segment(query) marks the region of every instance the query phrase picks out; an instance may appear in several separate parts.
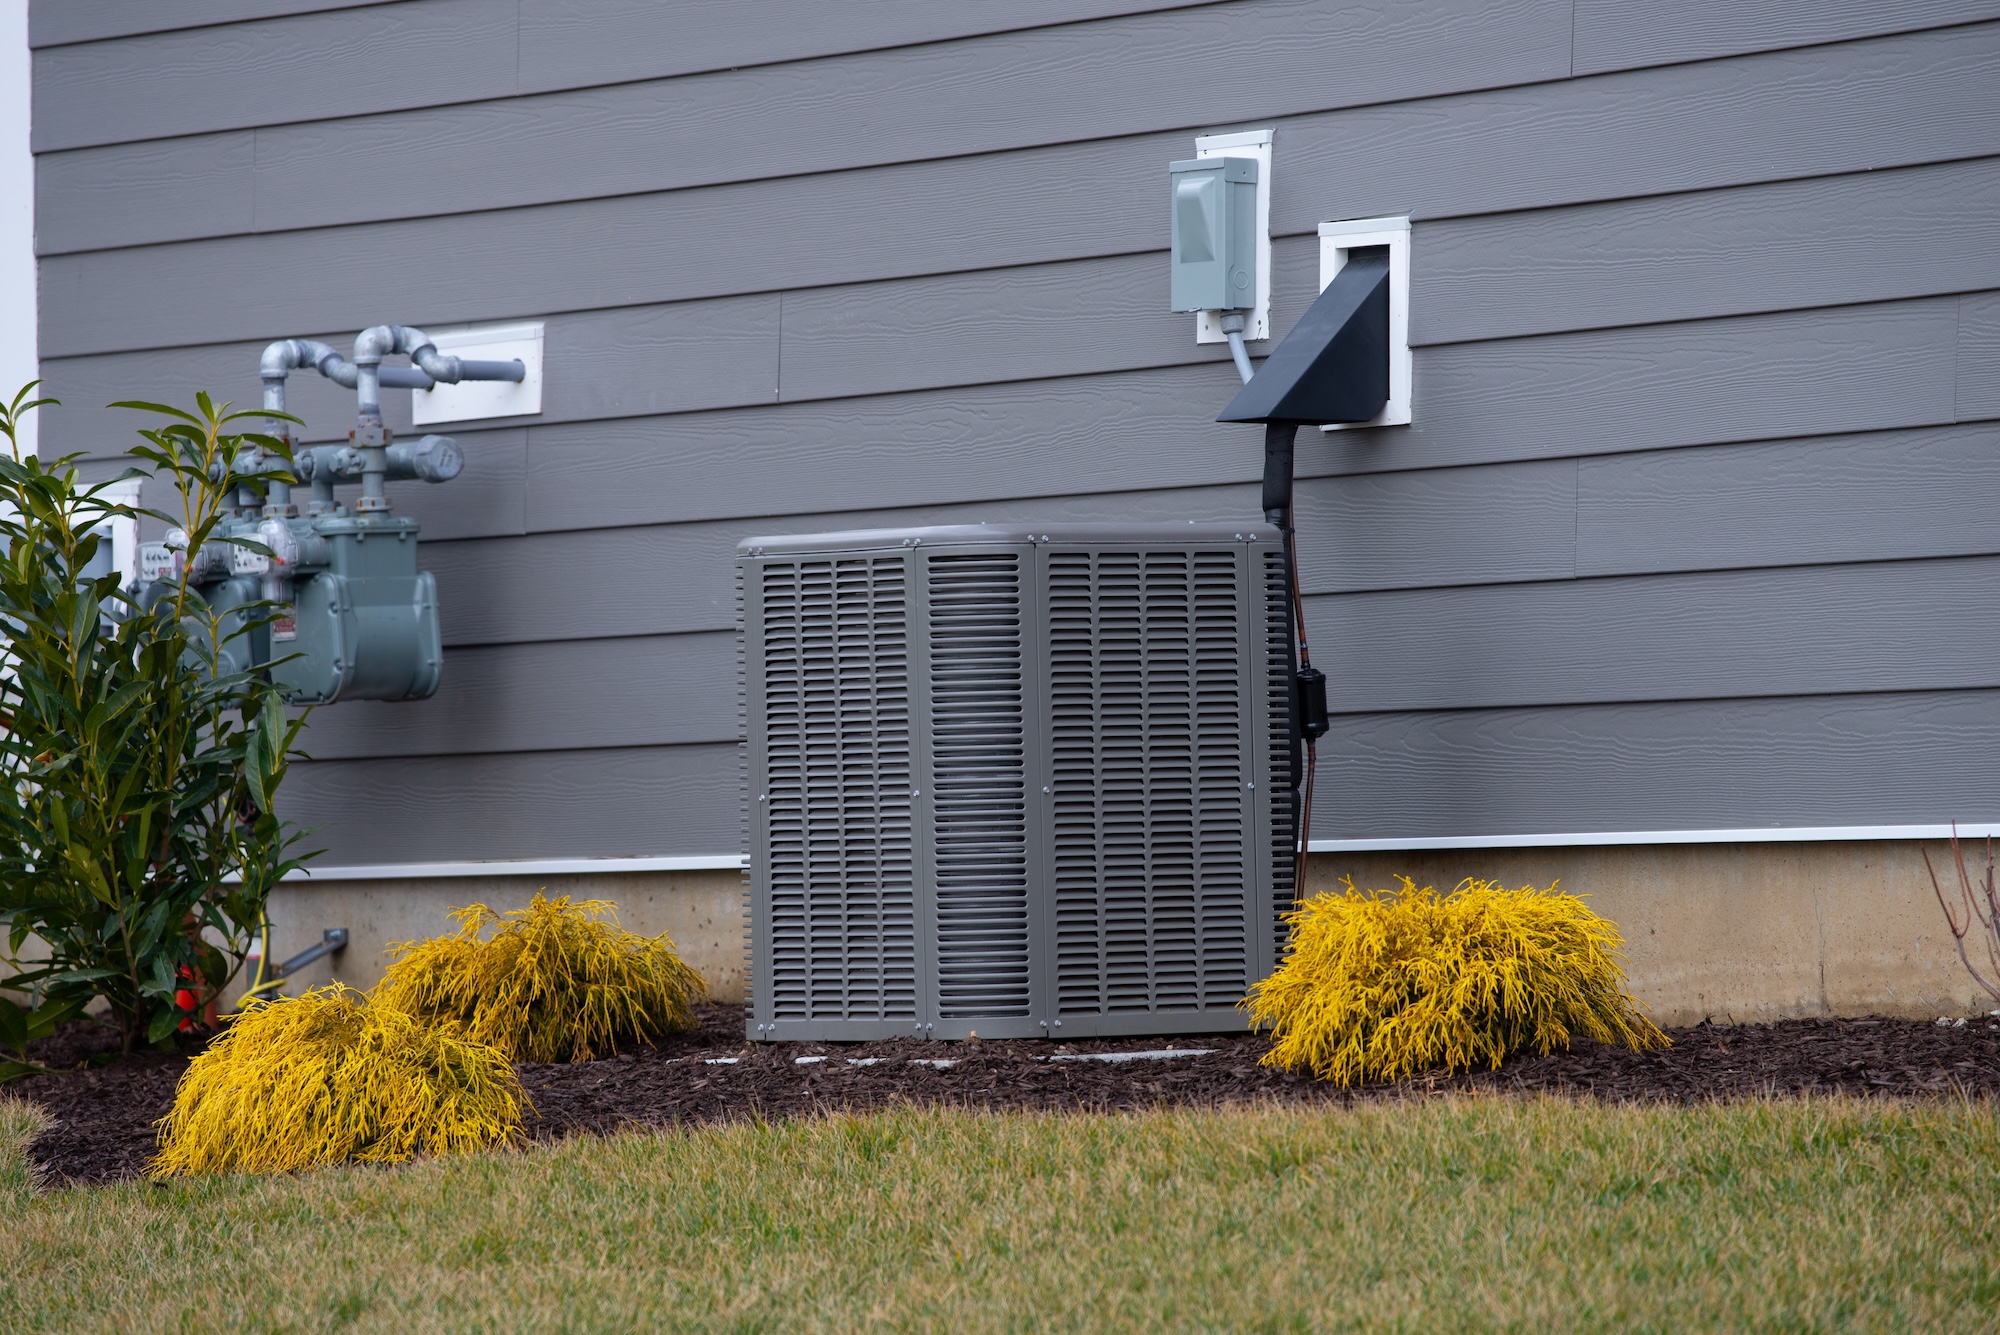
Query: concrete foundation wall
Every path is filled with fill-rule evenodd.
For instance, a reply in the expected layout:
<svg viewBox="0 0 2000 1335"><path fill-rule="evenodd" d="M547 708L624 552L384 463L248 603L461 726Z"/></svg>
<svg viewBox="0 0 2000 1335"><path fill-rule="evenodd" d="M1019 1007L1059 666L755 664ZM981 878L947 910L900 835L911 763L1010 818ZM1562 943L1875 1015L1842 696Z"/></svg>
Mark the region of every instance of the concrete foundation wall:
<svg viewBox="0 0 2000 1335"><path fill-rule="evenodd" d="M1947 845L1873 841L1498 849L1316 855L1307 875L1310 891L1335 889L1344 875L1363 888L1393 887L1397 873L1445 889L1475 875L1514 886L1560 884L1619 925L1628 945L1628 977L1633 993L1659 1024L1752 1023L1801 1016L1882 1014L1915 1017L1982 1013L1996 1004L1976 988L1961 963L1919 852L1926 847L1949 892L1955 882Z"/></svg>
<svg viewBox="0 0 2000 1335"><path fill-rule="evenodd" d="M1495 849L1315 855L1308 873L1309 890L1335 889L1344 875L1363 888L1390 888L1399 874L1446 889L1469 875L1496 879L1510 886L1559 884L1617 923L1628 943L1628 974L1633 993L1661 1024L1752 1023L1796 1016L1886 1014L1921 1017L1981 1013L1995 1004L1978 991L1961 966L1915 843L1846 842ZM742 1000L744 952L740 875L732 870L598 875L307 882L283 887L272 904L279 957L317 942L321 928L346 926L353 936L343 956L304 972L301 986L336 978L364 989L380 978L388 943L445 932L449 908L477 901L502 909L524 906L535 891L614 900L625 926L648 934L667 932L721 1000ZM1950 867L1948 845L1927 845L1941 872Z"/></svg>
<svg viewBox="0 0 2000 1335"><path fill-rule="evenodd" d="M396 880L308 881L283 885L271 900L275 956L281 959L318 942L323 928L347 927L350 944L337 958L305 968L287 992L336 980L364 989L378 981L389 959L388 944L443 934L454 926L446 916L451 909L478 901L500 911L527 906L535 892L614 901L621 925L646 935L669 934L683 959L703 974L717 1000L743 1000L744 948L741 872L730 870L525 877L509 876Z"/></svg>

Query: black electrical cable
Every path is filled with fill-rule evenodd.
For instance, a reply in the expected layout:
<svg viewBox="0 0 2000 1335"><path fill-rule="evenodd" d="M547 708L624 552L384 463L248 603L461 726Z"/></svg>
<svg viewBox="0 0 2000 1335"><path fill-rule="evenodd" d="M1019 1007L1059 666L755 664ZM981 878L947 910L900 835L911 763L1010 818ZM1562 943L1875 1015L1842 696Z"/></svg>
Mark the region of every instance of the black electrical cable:
<svg viewBox="0 0 2000 1335"><path fill-rule="evenodd" d="M1295 798L1295 900L1304 900L1305 878L1316 773L1316 744L1318 736L1312 729L1314 721L1310 710L1304 709L1302 699L1293 708L1301 715L1299 730L1304 742L1305 759L1302 795ZM1292 619L1297 646L1298 669L1294 680L1301 686L1316 674L1312 668L1306 629L1302 594L1298 577L1295 532L1288 507L1284 532ZM1295 687L1295 696L1302 693Z"/></svg>
<svg viewBox="0 0 2000 1335"><path fill-rule="evenodd" d="M1308 683L1323 686L1323 679L1311 666L1297 566L1293 505L1294 458L1297 422L1267 422L1262 499L1266 520L1280 529L1285 552L1290 728L1290 776L1293 792L1291 841L1294 854L1294 900L1303 900L1312 799L1316 775L1316 739L1326 730L1323 689L1314 709L1308 709L1302 688Z"/></svg>

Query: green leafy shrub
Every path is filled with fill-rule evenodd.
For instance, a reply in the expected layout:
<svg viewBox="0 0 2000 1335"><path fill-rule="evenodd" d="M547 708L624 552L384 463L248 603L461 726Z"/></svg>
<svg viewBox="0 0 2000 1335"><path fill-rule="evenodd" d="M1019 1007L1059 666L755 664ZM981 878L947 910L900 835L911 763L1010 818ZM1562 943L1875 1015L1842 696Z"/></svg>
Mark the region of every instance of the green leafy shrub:
<svg viewBox="0 0 2000 1335"><path fill-rule="evenodd" d="M148 1170L157 1177L206 1173L298 1171L343 1162L401 1162L422 1154L465 1152L517 1140L527 1097L506 1057L490 1046L468 1040L454 1025L422 1021L333 983L295 998L253 1003L190 1063L178 1085L173 1109L159 1124L159 1149Z"/></svg>
<svg viewBox="0 0 2000 1335"><path fill-rule="evenodd" d="M1242 1002L1253 1023L1270 1025L1274 1043L1262 1062L1347 1085L1483 1064L1497 1069L1509 1053L1528 1048L1544 1055L1578 1035L1637 1048L1668 1046L1669 1039L1637 1010L1616 957L1623 943L1613 924L1590 910L1579 896L1468 879L1445 897L1404 877L1400 891L1363 894L1348 880L1346 894L1318 894L1288 916L1293 940L1285 961Z"/></svg>
<svg viewBox="0 0 2000 1335"><path fill-rule="evenodd" d="M14 444L20 417L48 400L28 401L31 385L0 409L0 431L14 448L0 455L0 621L9 671L0 675L0 913L15 961L31 934L46 946L46 957L4 981L31 997L30 1013L0 1016L0 1038L18 1050L56 1019L102 996L130 1051L143 1042L162 1043L239 969L271 886L299 861L286 855L297 837L274 813L274 799L303 720L289 716L275 688L252 674L218 671L218 653L229 642L218 617L182 574L144 605L123 590L118 573L90 574L115 518L142 513L111 500L108 483L84 483L70 457L44 462ZM230 481L240 456L259 448L285 453L282 441L229 429L241 417L203 395L196 414L153 404L125 404L167 417L134 451L177 489L181 513L142 512L187 531L190 552L210 541L229 508ZM0 1070L0 1078L26 1068L17 1061Z"/></svg>
<svg viewBox="0 0 2000 1335"><path fill-rule="evenodd" d="M452 913L460 928L455 934L392 946L396 954L376 992L378 1000L426 1020L462 1023L472 1038L492 1044L513 1059L533 1062L582 1061L616 1052L619 1042L646 1042L693 1025L693 1004L707 996L706 981L680 958L668 936L646 938L617 927L610 902L589 900L573 904L567 896L552 901L537 893L528 908L501 914L479 903ZM491 939L481 940L481 930L497 927Z"/></svg>

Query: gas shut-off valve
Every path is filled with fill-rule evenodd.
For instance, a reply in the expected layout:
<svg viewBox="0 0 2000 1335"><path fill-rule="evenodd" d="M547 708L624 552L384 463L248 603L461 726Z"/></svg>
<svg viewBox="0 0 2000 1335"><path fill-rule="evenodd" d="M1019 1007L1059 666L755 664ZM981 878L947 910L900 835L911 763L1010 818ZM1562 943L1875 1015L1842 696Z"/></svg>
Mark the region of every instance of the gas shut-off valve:
<svg viewBox="0 0 2000 1335"><path fill-rule="evenodd" d="M304 339L280 340L265 349L260 363L265 411L282 413L288 373L308 367L357 393L358 416L347 445L297 448L292 463L258 449L237 458L234 513L216 529L216 538L257 541L269 554L215 539L190 553L182 530L140 548L142 585L177 578L183 572L220 617L223 671L264 670L294 703L325 703L345 699L410 700L432 696L440 681L442 652L435 584L430 572L417 570L418 522L395 514L383 484L394 480L449 481L461 471L464 455L454 439L436 434L398 443L381 420L380 391L384 386L417 389L469 380L522 381L523 362L471 361L439 353L421 329L376 325L357 336L351 361L326 344ZM251 604L277 604L276 619L244 631ZM310 489L303 515L286 473ZM273 418L267 432L291 442L290 424ZM410 368L381 366L388 355L408 356ZM346 502L335 488L356 484L361 493Z"/></svg>

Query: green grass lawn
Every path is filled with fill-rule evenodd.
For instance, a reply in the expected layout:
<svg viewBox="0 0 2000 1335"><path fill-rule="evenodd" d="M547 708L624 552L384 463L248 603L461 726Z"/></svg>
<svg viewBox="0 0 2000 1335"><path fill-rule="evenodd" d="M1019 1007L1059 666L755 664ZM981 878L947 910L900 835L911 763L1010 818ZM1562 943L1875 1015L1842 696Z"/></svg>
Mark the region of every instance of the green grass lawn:
<svg viewBox="0 0 2000 1335"><path fill-rule="evenodd" d="M1688 1109L1636 1109L1496 1098L1321 1111L1263 1109L1118 1118L915 1112L576 1141L561 1147L381 1169L31 1193L19 1154L33 1120L23 1105L0 1102L0 1327L9 1330L797 1330L875 1327L918 1330L1717 1329L1993 1330L2000 1325L2000 1122L1992 1105L1772 1101Z"/></svg>

